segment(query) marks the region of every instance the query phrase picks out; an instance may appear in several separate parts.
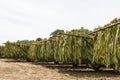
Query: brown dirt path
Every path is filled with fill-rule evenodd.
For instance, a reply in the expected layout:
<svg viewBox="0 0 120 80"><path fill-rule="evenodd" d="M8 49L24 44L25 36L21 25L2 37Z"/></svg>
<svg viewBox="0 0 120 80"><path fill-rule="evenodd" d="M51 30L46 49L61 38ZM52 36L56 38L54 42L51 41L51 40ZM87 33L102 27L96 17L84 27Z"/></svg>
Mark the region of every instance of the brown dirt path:
<svg viewBox="0 0 120 80"><path fill-rule="evenodd" d="M85 68L86 69L79 68L81 69L77 68L76 69L69 67L71 66L64 67L66 66L50 65L46 65L36 64L36 62L15 62L11 60L5 59L0 59L0 80L120 80L120 76L118 75L110 74L112 73L111 71L103 72L94 72L93 70Z"/></svg>
<svg viewBox="0 0 120 80"><path fill-rule="evenodd" d="M63 74L56 72L58 71L48 69L48 68L43 67L40 65L34 65L30 63L24 62L7 62L6 63L7 59L0 59L0 80L68 80L72 79L71 80L74 78L71 79L71 77L67 77Z"/></svg>

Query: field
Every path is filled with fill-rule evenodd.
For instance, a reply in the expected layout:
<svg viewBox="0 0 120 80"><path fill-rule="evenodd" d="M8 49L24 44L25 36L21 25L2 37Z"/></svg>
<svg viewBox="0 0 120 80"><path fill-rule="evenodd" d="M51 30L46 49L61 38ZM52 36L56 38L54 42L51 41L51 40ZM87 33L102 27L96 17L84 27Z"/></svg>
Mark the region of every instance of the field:
<svg viewBox="0 0 120 80"><path fill-rule="evenodd" d="M5 59L0 59L0 80L120 80L120 73L119 76L120 70L120 19L116 19L107 24L102 27L104 28L100 27L96 28L93 32L87 29L82 28L79 30L73 30L64 32L64 29L62 32L58 32L59 30L54 31L55 34L47 39L42 39L33 41L25 40L15 42L11 42L7 41L3 46L0 46L0 57Z"/></svg>
<svg viewBox="0 0 120 80"><path fill-rule="evenodd" d="M113 70L111 69L109 69L101 71L98 72L93 70L89 68L85 68L87 67L83 65L84 66L79 66L76 68L74 68L70 65L56 65L51 62L47 63L43 62L22 62L9 59L0 59L0 80L118 80L120 79L120 75L115 74Z"/></svg>

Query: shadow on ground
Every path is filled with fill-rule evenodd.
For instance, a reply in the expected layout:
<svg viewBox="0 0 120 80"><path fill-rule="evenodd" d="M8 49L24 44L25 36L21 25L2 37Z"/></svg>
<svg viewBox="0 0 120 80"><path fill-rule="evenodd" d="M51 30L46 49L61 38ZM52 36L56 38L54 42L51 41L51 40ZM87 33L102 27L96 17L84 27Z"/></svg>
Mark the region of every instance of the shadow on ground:
<svg viewBox="0 0 120 80"><path fill-rule="evenodd" d="M21 62L24 63L22 62L29 63L35 65L40 65L47 68L54 70L56 70L60 73L65 74L67 76L71 76L79 78L83 78L87 77L92 78L107 78L120 77L120 75L116 74L112 69L108 69L106 70L104 69L100 71L94 71L93 69L89 68L88 68L84 65L83 65L76 67L72 67L72 65L57 64L57 65L52 62L30 62L22 61L10 60L5 62L19 62L17 63Z"/></svg>
<svg viewBox="0 0 120 80"><path fill-rule="evenodd" d="M42 65L44 67L51 69L56 70L61 73L66 74L68 76L72 76L80 78L86 78L84 77L95 78L105 78L103 77L107 78L108 76L108 78L113 77L120 77L120 75L116 74L113 69L108 69L106 70L104 69L100 71L94 71L93 69L89 68L86 67L88 66L83 65L76 67L71 66L73 65L67 65L61 64L57 65L53 63L43 62L45 63L41 62L32 62L32 64L37 65Z"/></svg>

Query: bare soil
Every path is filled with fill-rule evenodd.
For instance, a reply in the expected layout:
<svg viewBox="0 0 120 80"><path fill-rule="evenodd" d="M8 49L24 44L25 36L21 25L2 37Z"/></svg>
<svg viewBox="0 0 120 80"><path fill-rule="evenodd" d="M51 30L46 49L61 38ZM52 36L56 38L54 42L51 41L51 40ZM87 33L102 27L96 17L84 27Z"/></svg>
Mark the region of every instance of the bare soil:
<svg viewBox="0 0 120 80"><path fill-rule="evenodd" d="M120 80L120 75L116 74L112 69L106 69L105 71L105 69L101 71L94 71L93 69L87 68L87 67L83 65L84 66L81 66L74 68L70 65L55 65L55 64L51 62L47 63L49 62L22 62L9 59L0 59L0 80Z"/></svg>

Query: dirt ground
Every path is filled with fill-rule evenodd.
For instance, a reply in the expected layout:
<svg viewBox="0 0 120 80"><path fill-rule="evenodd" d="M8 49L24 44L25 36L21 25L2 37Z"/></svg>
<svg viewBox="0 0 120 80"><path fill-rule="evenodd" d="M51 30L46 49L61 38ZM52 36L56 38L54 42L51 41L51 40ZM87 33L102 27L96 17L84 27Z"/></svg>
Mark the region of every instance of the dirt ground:
<svg viewBox="0 0 120 80"><path fill-rule="evenodd" d="M74 68L70 65L55 65L52 63L35 62L20 62L13 60L4 59L0 59L0 80L120 80L120 75L115 74L113 70L112 69L101 71L98 72L91 69L87 68L84 66L80 66L76 68Z"/></svg>

